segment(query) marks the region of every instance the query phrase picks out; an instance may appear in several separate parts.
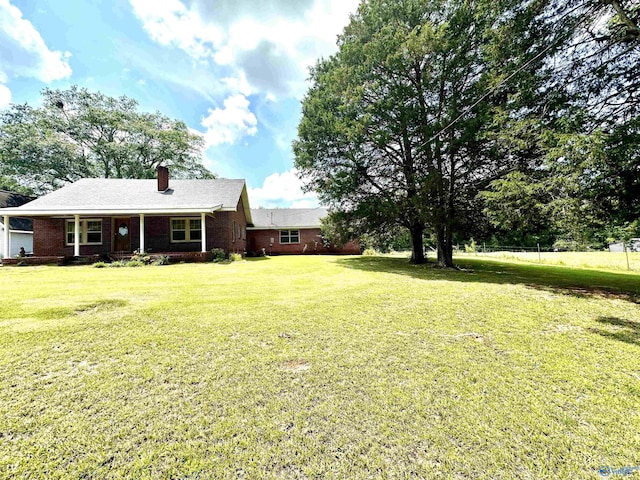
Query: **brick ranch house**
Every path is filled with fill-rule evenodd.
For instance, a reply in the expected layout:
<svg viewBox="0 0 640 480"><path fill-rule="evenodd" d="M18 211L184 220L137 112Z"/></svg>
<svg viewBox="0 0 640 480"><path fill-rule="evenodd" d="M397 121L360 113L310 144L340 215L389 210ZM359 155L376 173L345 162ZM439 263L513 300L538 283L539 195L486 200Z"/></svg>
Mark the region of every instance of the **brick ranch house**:
<svg viewBox="0 0 640 480"><path fill-rule="evenodd" d="M320 246L320 218L328 213L323 209L308 209L250 210L245 180L239 179L188 180L170 180L167 167L159 167L157 180L105 179L82 179L20 207L0 209L0 214L7 224L12 216L33 218L33 264L39 260L56 262L75 257L104 257L129 254L135 250L176 255L192 260L206 260L212 248L222 248L226 253L260 252L270 254L359 253L359 246L352 244L338 250ZM3 263L15 263L16 258L9 258L9 240L5 234ZM257 224L253 220L254 213L259 220ZM284 223L280 218L289 218Z"/></svg>

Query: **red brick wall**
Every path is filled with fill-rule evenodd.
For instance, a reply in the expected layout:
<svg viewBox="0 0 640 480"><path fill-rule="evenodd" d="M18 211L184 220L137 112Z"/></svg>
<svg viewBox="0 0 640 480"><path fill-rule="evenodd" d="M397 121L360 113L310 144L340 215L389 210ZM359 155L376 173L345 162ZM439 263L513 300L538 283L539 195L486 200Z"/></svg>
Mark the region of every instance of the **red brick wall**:
<svg viewBox="0 0 640 480"><path fill-rule="evenodd" d="M228 227L229 239L229 252L244 253L247 248L247 233L246 229L247 225L247 220L245 214L244 206L242 198L240 198L235 212L229 212ZM234 236L232 232L233 224L234 220L236 223L236 235Z"/></svg>
<svg viewBox="0 0 640 480"><path fill-rule="evenodd" d="M145 247L148 252L201 252L201 241L199 240L193 242L179 243L172 243L170 240L170 219L177 216L145 216ZM205 217L206 239L206 247L208 251L219 245L221 246L217 248L225 248L224 241L224 233L221 229L220 222L216 213L213 217L209 216ZM132 217L132 249L139 248L139 218ZM198 215L191 218L200 218Z"/></svg>
<svg viewBox="0 0 640 480"><path fill-rule="evenodd" d="M321 228L314 228L312 229L299 229L300 237L300 242L295 244L280 244L280 230L268 229L270 230L250 230L248 233L248 250L254 252L258 252L264 248L267 255L278 254L360 254L360 248L358 244L353 242L349 242L341 248L325 248L320 237ZM273 239L273 243L271 245L271 239Z"/></svg>
<svg viewBox="0 0 640 480"><path fill-rule="evenodd" d="M49 218L39 218L37 217L33 219L34 240L33 251L35 256L73 256L74 252L74 245L65 245L66 223L65 219ZM80 255L87 256L98 254L109 253L111 249L111 217L102 217L102 245L80 245ZM90 217L93 218L101 218L99 217Z"/></svg>
<svg viewBox="0 0 640 480"><path fill-rule="evenodd" d="M169 217L163 217L145 216L145 250L152 252L158 252L167 251L170 231Z"/></svg>
<svg viewBox="0 0 640 480"><path fill-rule="evenodd" d="M228 253L244 253L247 248L246 218L242 198L240 198L235 212L215 212L211 223L207 222L207 243L210 248L222 248ZM233 235L233 222L236 221L236 233L239 228L239 235Z"/></svg>
<svg viewBox="0 0 640 480"><path fill-rule="evenodd" d="M208 217L206 223L207 246L208 250L215 248L220 248L228 252L229 247L229 243L227 240L229 228L228 227L228 218L229 212L215 212L212 217Z"/></svg>

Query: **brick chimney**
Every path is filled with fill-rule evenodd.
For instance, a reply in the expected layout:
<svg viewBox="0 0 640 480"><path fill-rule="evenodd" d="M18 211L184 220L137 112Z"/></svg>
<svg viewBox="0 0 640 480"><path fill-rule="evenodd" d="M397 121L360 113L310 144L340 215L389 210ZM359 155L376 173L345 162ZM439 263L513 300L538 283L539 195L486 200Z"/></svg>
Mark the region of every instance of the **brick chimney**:
<svg viewBox="0 0 640 480"><path fill-rule="evenodd" d="M169 187L169 171L167 167L161 166L157 166L157 178L158 192L162 192L166 191Z"/></svg>

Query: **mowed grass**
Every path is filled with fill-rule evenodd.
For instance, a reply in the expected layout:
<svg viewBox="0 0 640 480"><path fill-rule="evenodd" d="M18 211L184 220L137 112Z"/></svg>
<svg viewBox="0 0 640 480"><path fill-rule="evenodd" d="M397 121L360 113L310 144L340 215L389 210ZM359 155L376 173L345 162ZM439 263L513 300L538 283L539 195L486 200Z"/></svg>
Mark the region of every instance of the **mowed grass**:
<svg viewBox="0 0 640 480"><path fill-rule="evenodd" d="M480 258L459 259L466 271L447 271L408 264L405 259L378 257L281 257L224 264L192 264L125 269L96 269L89 267L0 268L0 478L329 478L474 478L599 478L599 467L640 466L640 275L501 262Z"/></svg>
<svg viewBox="0 0 640 480"><path fill-rule="evenodd" d="M628 254L623 252L542 252L539 254L536 252L492 252L475 254L474 253L464 254L460 254L461 257L474 257L479 256L499 259L504 260L512 260L533 263L539 263L549 265L558 265L581 268L592 268L619 271L631 271L640 272L640 252L628 252Z"/></svg>

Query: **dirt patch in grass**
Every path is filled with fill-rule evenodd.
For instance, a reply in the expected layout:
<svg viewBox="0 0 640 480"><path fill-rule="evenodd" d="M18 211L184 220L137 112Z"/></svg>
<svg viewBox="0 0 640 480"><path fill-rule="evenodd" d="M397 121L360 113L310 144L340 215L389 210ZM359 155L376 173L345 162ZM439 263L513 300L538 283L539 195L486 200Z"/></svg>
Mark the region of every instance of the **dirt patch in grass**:
<svg viewBox="0 0 640 480"><path fill-rule="evenodd" d="M298 359L296 360L289 360L285 362L282 366L285 370L288 370L297 373L306 371L310 369L310 363L305 360Z"/></svg>

